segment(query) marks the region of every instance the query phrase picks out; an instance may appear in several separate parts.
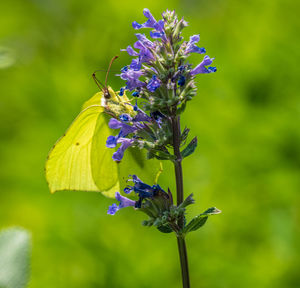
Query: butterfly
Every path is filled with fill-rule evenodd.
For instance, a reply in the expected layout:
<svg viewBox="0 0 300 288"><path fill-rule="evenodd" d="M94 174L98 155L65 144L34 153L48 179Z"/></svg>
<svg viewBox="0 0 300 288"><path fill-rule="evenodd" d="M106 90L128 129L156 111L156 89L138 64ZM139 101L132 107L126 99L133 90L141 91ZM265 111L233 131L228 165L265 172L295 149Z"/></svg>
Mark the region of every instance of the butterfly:
<svg viewBox="0 0 300 288"><path fill-rule="evenodd" d="M101 90L83 104L81 111L61 138L55 144L48 155L45 167L45 173L49 188L51 193L66 190L102 192L105 196L114 197L115 193L126 186L125 178L133 174L143 175L143 179L153 183L157 177L157 173L160 169L160 163L156 160L146 160L146 156L145 152L136 148L129 148L122 161L118 163L112 160L113 149L106 147L106 141L107 137L115 133L108 127L108 122L112 115L115 117L124 113L130 114L135 113L126 94L121 97L111 87L107 86L107 78L112 62L118 57L116 56L111 61L106 76L104 85L97 79L94 72L93 78Z"/></svg>

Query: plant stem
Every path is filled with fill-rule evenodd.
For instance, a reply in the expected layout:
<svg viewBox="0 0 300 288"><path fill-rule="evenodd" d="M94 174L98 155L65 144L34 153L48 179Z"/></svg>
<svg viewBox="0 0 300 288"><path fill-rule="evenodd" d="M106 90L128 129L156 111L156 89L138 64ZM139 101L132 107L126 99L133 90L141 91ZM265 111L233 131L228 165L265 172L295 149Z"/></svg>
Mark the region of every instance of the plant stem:
<svg viewBox="0 0 300 288"><path fill-rule="evenodd" d="M180 117L175 115L172 118L172 124L174 155L176 156L176 160L174 162L175 174L176 182L177 202L177 206L181 204L184 199L183 184L182 161L180 150L181 138ZM183 288L190 288L189 272L188 265L187 251L184 236L177 235L177 241L181 267ZM178 221L179 228L183 228L184 224L184 220L183 218Z"/></svg>
<svg viewBox="0 0 300 288"><path fill-rule="evenodd" d="M174 162L175 174L176 181L177 201L177 206L181 204L183 201L184 194L183 191L183 182L182 163L181 165L182 159L180 151L181 134L180 125L180 120L179 116L175 117L172 118L173 138L174 156L175 154L176 158Z"/></svg>
<svg viewBox="0 0 300 288"><path fill-rule="evenodd" d="M189 272L188 265L187 251L186 248L185 240L184 238L179 236L178 238L177 236L178 252L179 250L180 262L181 266L182 280L183 288L190 288Z"/></svg>

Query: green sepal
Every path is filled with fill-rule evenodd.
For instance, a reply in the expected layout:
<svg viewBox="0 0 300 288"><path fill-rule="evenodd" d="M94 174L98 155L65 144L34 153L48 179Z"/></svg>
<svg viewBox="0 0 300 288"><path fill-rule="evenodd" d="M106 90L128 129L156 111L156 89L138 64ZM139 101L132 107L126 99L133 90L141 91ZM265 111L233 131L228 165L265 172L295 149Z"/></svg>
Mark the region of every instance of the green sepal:
<svg viewBox="0 0 300 288"><path fill-rule="evenodd" d="M176 157L173 155L167 152L162 151L157 149L150 149L148 152L148 159L155 158L159 160L174 160Z"/></svg>
<svg viewBox="0 0 300 288"><path fill-rule="evenodd" d="M211 207L204 212L199 215L194 217L185 227L183 230L184 235L185 234L189 232L198 230L201 227L205 224L208 218L208 216L219 214L221 213L221 210L220 210L215 207Z"/></svg>
<svg viewBox="0 0 300 288"><path fill-rule="evenodd" d="M185 127L181 134L181 142L184 142L184 144L186 140L190 131L190 129L186 127Z"/></svg>
<svg viewBox="0 0 300 288"><path fill-rule="evenodd" d="M183 158L187 157L192 154L195 150L197 146L197 137L194 137L191 141L181 153L181 154Z"/></svg>
<svg viewBox="0 0 300 288"><path fill-rule="evenodd" d="M177 109L177 110L176 114L179 115L185 111L186 107L186 101L184 101Z"/></svg>
<svg viewBox="0 0 300 288"><path fill-rule="evenodd" d="M160 225L162 226L157 226L157 228L160 232L165 233L169 233L173 232L173 229L168 225Z"/></svg>
<svg viewBox="0 0 300 288"><path fill-rule="evenodd" d="M178 207L179 208L185 208L190 205L195 203L195 200L193 198L193 193L189 195Z"/></svg>

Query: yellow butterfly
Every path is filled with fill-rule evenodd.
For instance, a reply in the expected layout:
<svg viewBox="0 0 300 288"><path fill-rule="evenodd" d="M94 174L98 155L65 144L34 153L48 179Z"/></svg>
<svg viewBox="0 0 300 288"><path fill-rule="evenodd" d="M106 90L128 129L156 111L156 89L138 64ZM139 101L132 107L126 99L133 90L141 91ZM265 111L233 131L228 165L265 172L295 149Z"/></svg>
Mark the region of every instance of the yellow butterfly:
<svg viewBox="0 0 300 288"><path fill-rule="evenodd" d="M81 111L63 136L58 140L49 153L46 163L45 169L46 177L51 193L64 190L93 191L100 192L109 197L114 197L115 193L125 186L125 179L128 175L133 174L141 175L145 181L154 182L160 167L158 160L147 160L146 166L146 156L144 152L136 148L129 148L121 163L117 163L112 160L113 149L106 147L106 138L114 133L108 126L109 114L116 117L124 113L134 116L135 113L126 94L121 97L110 88L106 86L107 78L107 73L105 83L102 88L101 86L102 91L97 93L91 98L83 104ZM116 58L113 58L109 67L110 68L112 61Z"/></svg>

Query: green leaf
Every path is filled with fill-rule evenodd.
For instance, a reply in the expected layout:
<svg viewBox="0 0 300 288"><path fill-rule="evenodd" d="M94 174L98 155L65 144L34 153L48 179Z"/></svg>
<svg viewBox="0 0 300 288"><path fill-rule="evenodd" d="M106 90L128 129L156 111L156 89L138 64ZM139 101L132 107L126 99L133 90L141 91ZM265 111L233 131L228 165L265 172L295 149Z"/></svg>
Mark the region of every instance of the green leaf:
<svg viewBox="0 0 300 288"><path fill-rule="evenodd" d="M187 138L190 131L190 129L186 127L185 127L182 133L181 134L181 142L184 142Z"/></svg>
<svg viewBox="0 0 300 288"><path fill-rule="evenodd" d="M191 141L181 153L181 154L183 158L187 157L192 154L195 150L197 146L197 137L194 137Z"/></svg>
<svg viewBox="0 0 300 288"><path fill-rule="evenodd" d="M30 269L30 237L27 231L19 228L12 228L4 230L0 233L0 287L11 288L21 288L26 287L29 279Z"/></svg>
<svg viewBox="0 0 300 288"><path fill-rule="evenodd" d="M214 207L208 209L207 210L199 215L194 217L185 227L183 230L183 233L187 233L192 231L196 231L197 230L205 224L208 218L208 216L219 214L221 213L221 210L218 209Z"/></svg>

